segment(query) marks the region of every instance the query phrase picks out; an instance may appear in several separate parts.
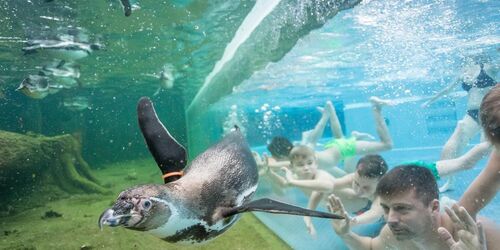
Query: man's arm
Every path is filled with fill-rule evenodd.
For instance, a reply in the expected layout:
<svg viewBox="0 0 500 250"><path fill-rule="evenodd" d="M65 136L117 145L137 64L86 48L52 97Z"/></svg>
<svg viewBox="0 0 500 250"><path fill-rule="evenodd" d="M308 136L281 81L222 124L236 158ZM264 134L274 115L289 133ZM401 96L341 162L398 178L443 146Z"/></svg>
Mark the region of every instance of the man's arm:
<svg viewBox="0 0 500 250"><path fill-rule="evenodd" d="M361 250L365 249L369 250L374 249L382 249L386 246L389 246L389 241L390 243L393 238L392 234L386 225L384 226L379 236L375 238L367 237L360 236L352 232L350 228L350 219L348 214L344 208L339 198L334 195L330 195L328 198L328 208L331 213L333 213L342 215L346 218L342 220L332 220L332 225L334 230L349 248L355 250ZM384 241L380 240L384 238Z"/></svg>

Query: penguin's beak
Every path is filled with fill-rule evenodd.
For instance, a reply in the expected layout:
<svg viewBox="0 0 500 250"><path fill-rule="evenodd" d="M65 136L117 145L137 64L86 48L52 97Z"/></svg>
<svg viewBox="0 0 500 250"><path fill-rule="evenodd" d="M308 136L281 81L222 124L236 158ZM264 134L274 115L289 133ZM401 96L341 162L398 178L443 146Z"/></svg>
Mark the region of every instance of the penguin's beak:
<svg viewBox="0 0 500 250"><path fill-rule="evenodd" d="M100 215L99 220L99 227L102 231L104 225L114 226L118 226L120 224L119 221L119 217L118 219L115 215L114 217L114 210L112 209L107 209Z"/></svg>
<svg viewBox="0 0 500 250"><path fill-rule="evenodd" d="M99 227L102 231L104 225L108 225L109 226L114 227L122 225L126 222L126 218L130 218L130 215L124 214L116 214L115 210L111 209L107 209L100 215L98 225L99 223Z"/></svg>

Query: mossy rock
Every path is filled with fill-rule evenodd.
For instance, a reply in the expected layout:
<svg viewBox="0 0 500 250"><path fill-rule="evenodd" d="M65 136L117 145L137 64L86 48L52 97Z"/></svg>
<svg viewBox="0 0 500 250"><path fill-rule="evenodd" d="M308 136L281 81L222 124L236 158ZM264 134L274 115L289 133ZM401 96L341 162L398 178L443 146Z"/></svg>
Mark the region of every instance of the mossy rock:
<svg viewBox="0 0 500 250"><path fill-rule="evenodd" d="M18 201L35 193L39 199L34 199L30 198L30 201L43 200L48 198L55 199L61 195L79 193L103 193L107 190L101 186L91 172L90 168L86 161L81 157L81 146L77 138L71 135L63 135L51 137L47 137L42 135L32 134L27 135L0 130L0 189L6 190L0 194L2 199L9 201Z"/></svg>

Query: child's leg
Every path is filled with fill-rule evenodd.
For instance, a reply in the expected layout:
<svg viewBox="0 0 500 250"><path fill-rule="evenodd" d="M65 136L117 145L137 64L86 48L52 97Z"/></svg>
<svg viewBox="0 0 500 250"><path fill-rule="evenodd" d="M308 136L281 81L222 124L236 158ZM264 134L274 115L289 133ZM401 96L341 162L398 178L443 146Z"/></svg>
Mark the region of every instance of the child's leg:
<svg viewBox="0 0 500 250"><path fill-rule="evenodd" d="M308 146L314 149L316 146L317 142L323 135L324 130L328 121L329 116L330 118L330 114L325 105L325 108L318 108L318 109L322 114L321 118L312 130L304 131L302 134L302 140L301 144L304 145Z"/></svg>
<svg viewBox="0 0 500 250"><path fill-rule="evenodd" d="M376 138L372 135L371 134L357 131L352 131L350 136L356 138L356 140L376 140Z"/></svg>
<svg viewBox="0 0 500 250"><path fill-rule="evenodd" d="M344 176L348 173L347 172L343 170L338 167L333 167L332 171L331 172L332 175L337 178Z"/></svg>
<svg viewBox="0 0 500 250"><path fill-rule="evenodd" d="M389 101L383 100L377 97L372 97L371 96L370 101L372 104L372 108L374 116L376 127L377 133L379 136L382 143L386 145L386 150L388 150L392 148L392 139L390 135L389 130L381 113L382 107L382 106L387 105L391 104L390 103Z"/></svg>
<svg viewBox="0 0 500 250"><path fill-rule="evenodd" d="M445 144L442 151L441 156L441 160L455 159L459 156L473 136L478 133L481 129L478 123L467 114L463 119L457 122L457 125L452 135ZM451 175L444 185L439 188L440 192L444 192L450 189L454 182L454 177Z"/></svg>
<svg viewBox="0 0 500 250"><path fill-rule="evenodd" d="M356 169L356 167L358 160L356 157L349 157L344 159L344 168L345 172L349 173L353 173Z"/></svg>
<svg viewBox="0 0 500 250"><path fill-rule="evenodd" d="M471 149L463 155L457 158L453 159L441 160L436 163L439 174L442 177L450 175L460 171L472 168L477 162L486 156L490 151L492 145L488 142L483 142L476 145Z"/></svg>
<svg viewBox="0 0 500 250"><path fill-rule="evenodd" d="M373 106L372 108L374 116L376 127L377 132L380 138L380 142L368 141L356 141L356 154L362 155L367 154L376 153L381 151L390 150L392 147L392 140L390 136L389 131L386 124L384 119L381 113L382 106L390 103L390 102L380 99L376 97L371 97L370 100Z"/></svg>
<svg viewBox="0 0 500 250"><path fill-rule="evenodd" d="M330 114L329 119L330 117L330 124L332 135L335 138L343 138L344 136L339 120L334 107L331 101L327 101L325 106L325 110Z"/></svg>

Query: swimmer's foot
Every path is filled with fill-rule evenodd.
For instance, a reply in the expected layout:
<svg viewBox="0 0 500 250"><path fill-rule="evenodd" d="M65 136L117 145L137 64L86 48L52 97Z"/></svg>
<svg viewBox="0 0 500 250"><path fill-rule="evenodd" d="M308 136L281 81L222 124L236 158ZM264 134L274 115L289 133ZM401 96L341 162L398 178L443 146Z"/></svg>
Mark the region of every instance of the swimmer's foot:
<svg viewBox="0 0 500 250"><path fill-rule="evenodd" d="M374 108L381 109L382 106L389 106L393 105L393 102L390 100L381 99L381 98L374 96L373 96L369 98L369 99L371 103Z"/></svg>
<svg viewBox="0 0 500 250"><path fill-rule="evenodd" d="M454 187L455 178L456 177L452 176L448 178L446 182L443 186L439 187L439 192L442 193L452 190L453 185Z"/></svg>
<svg viewBox="0 0 500 250"><path fill-rule="evenodd" d="M351 134L352 137L356 138L356 140L375 140L376 138L372 135L368 133L365 133L357 131L352 131Z"/></svg>
<svg viewBox="0 0 500 250"><path fill-rule="evenodd" d="M325 110L331 114L336 114L335 108L332 103L331 101L327 101L325 104Z"/></svg>
<svg viewBox="0 0 500 250"><path fill-rule="evenodd" d="M327 110L326 112L325 108L317 106L316 108L322 115L326 115L326 114Z"/></svg>

